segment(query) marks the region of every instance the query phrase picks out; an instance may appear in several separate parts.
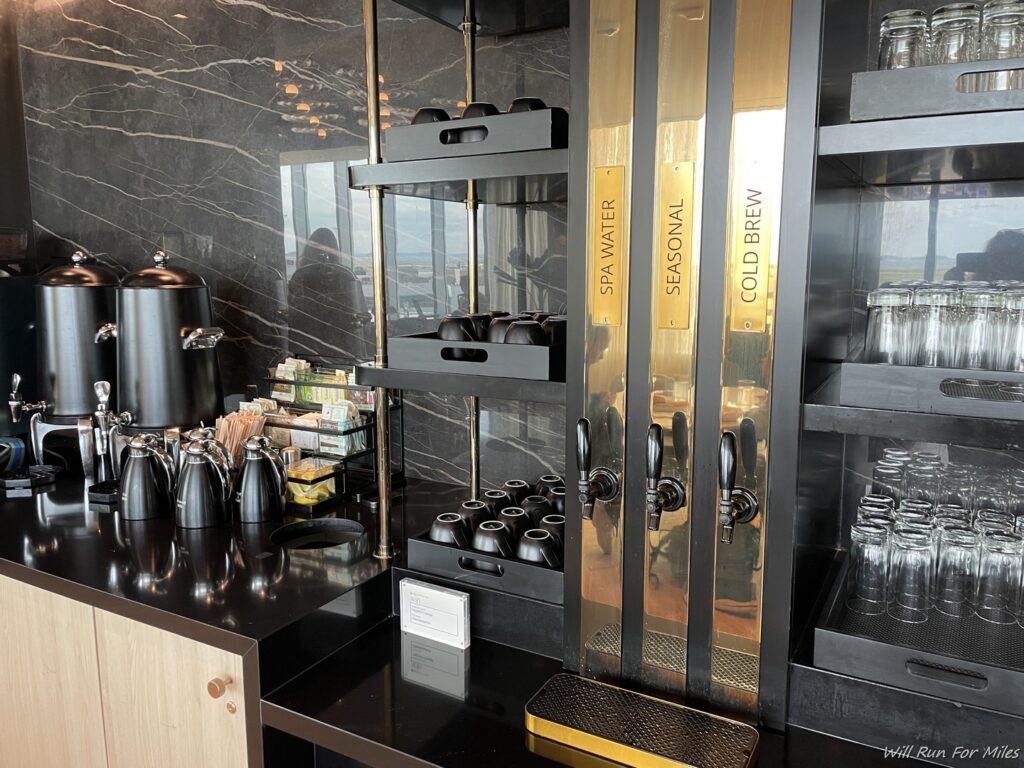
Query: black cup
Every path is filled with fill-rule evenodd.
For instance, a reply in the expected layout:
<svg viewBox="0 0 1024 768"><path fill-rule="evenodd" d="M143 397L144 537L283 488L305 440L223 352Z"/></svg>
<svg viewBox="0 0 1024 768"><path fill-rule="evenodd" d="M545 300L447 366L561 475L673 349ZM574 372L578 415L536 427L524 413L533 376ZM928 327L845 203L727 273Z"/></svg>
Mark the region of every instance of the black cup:
<svg viewBox="0 0 1024 768"><path fill-rule="evenodd" d="M561 558L558 552L558 547L551 533L542 529L532 529L525 532L517 545L516 554L517 558L525 561L542 565L552 568L559 568L561 564Z"/></svg>
<svg viewBox="0 0 1024 768"><path fill-rule="evenodd" d="M509 317L510 315L509 311L497 310L492 310L487 313L493 321L500 318Z"/></svg>
<svg viewBox="0 0 1024 768"><path fill-rule="evenodd" d="M567 332L567 318L553 315L544 320L541 325L542 328L548 336L550 345L555 346L563 346L566 344Z"/></svg>
<svg viewBox="0 0 1024 768"><path fill-rule="evenodd" d="M491 516L496 518L501 511L509 506L513 506L513 502L507 492L501 489L486 490L483 494L483 500L489 507L491 512Z"/></svg>
<svg viewBox="0 0 1024 768"><path fill-rule="evenodd" d="M432 524L429 533L429 538L433 541L462 548L468 547L470 539L466 523L458 513L443 513L438 515Z"/></svg>
<svg viewBox="0 0 1024 768"><path fill-rule="evenodd" d="M431 107L425 107L417 110L412 120L412 124L435 123L450 120L450 116L444 109Z"/></svg>
<svg viewBox="0 0 1024 768"><path fill-rule="evenodd" d="M462 115L463 118L471 118L484 117L499 114L499 111L493 103L475 101L468 104L464 109Z"/></svg>
<svg viewBox="0 0 1024 768"><path fill-rule="evenodd" d="M500 512L497 519L505 523L509 529L513 541L517 541L524 533L532 527L531 519L521 507L510 506Z"/></svg>
<svg viewBox="0 0 1024 768"><path fill-rule="evenodd" d="M437 332L437 337L442 340L449 341L470 342L480 340L476 335L476 325L472 318L465 316L447 315L440 321ZM452 355L452 359L461 360L472 359L475 350L454 349Z"/></svg>
<svg viewBox="0 0 1024 768"><path fill-rule="evenodd" d="M485 313L480 312L467 315L473 321L473 333L476 340L483 341L487 339L488 329L493 319L490 313Z"/></svg>
<svg viewBox="0 0 1024 768"><path fill-rule="evenodd" d="M549 491L547 497L551 503L555 514L565 515L565 497L566 489L564 487L553 488Z"/></svg>
<svg viewBox="0 0 1024 768"><path fill-rule="evenodd" d="M562 477L552 474L547 474L540 477L535 484L535 494L547 497L548 492L553 488L560 487L564 487L564 481Z"/></svg>
<svg viewBox="0 0 1024 768"><path fill-rule="evenodd" d="M513 501L516 506L522 506L522 502L531 492L531 487L527 482L517 479L510 479L504 483L503 488Z"/></svg>
<svg viewBox="0 0 1024 768"><path fill-rule="evenodd" d="M477 500L470 500L462 503L460 508L456 513L465 523L471 534L484 520L493 519L493 514L490 507L484 502Z"/></svg>
<svg viewBox="0 0 1024 768"><path fill-rule="evenodd" d="M558 514L550 514L543 517L537 527L550 533L557 541L560 552L564 546L565 526L565 519L564 515Z"/></svg>
<svg viewBox="0 0 1024 768"><path fill-rule="evenodd" d="M505 316L492 319L487 331L487 341L491 343L503 343L508 329L518 318Z"/></svg>
<svg viewBox="0 0 1024 768"><path fill-rule="evenodd" d="M550 502L545 496L537 495L531 495L524 498L521 503L522 508L527 512L533 522L534 526L537 526L542 518L546 515L553 513L553 508Z"/></svg>
<svg viewBox="0 0 1024 768"><path fill-rule="evenodd" d="M542 99L535 97L517 97L511 103L507 111L510 113L525 112L546 109L546 104Z"/></svg>
<svg viewBox="0 0 1024 768"><path fill-rule="evenodd" d="M499 520L488 520L481 523L474 534L472 541L472 548L478 552L504 558L509 558L513 556L513 549L510 536L510 531L504 522ZM477 569L493 572L499 572L499 566L481 561L474 561L474 565Z"/></svg>
<svg viewBox="0 0 1024 768"><path fill-rule="evenodd" d="M545 346L549 345L549 338L537 320L524 320L520 319L509 325L503 343Z"/></svg>

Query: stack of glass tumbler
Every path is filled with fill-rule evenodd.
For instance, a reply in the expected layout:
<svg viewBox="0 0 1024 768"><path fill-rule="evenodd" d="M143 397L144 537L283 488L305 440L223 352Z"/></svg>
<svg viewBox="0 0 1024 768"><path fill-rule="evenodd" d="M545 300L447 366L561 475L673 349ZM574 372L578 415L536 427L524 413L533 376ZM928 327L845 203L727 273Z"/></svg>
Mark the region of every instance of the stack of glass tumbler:
<svg viewBox="0 0 1024 768"><path fill-rule="evenodd" d="M947 4L934 11L930 19L924 11L913 9L901 9L886 14L880 23L879 69L888 70L935 64L948 64L1017 58L1024 56L1024 0L991 0L982 7L975 3L963 2ZM1008 90L1022 87L1021 73L1010 70L985 73L963 90Z"/></svg>
<svg viewBox="0 0 1024 768"><path fill-rule="evenodd" d="M936 614L959 618L975 616L992 624L1024 626L1024 469L1007 470L943 462L938 454L886 448L873 469L871 492L859 501L856 523L852 526L847 602L848 609L865 615L887 615L903 623L922 623Z"/></svg>
<svg viewBox="0 0 1024 768"><path fill-rule="evenodd" d="M890 284L870 292L867 299L868 321L863 358L864 362L968 369L1024 371L1024 282L1002 281L996 283L949 281L936 284L917 280Z"/></svg>

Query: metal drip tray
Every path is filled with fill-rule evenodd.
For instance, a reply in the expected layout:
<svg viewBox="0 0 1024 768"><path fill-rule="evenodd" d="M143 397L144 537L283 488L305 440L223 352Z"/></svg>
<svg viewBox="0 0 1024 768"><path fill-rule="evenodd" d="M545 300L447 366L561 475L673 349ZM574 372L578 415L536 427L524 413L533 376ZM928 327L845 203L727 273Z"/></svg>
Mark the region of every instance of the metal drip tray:
<svg viewBox="0 0 1024 768"><path fill-rule="evenodd" d="M757 694L759 682L759 658L755 655L717 646L712 654L712 673L714 682ZM644 664L668 670L680 674L686 675L687 653L687 639L673 635L649 630L645 632L643 655ZM587 652L618 657L621 646L621 624L611 623L604 626L589 639L586 645Z"/></svg>
<svg viewBox="0 0 1024 768"><path fill-rule="evenodd" d="M847 563L844 563L815 632L814 663L817 667L880 683L1024 716L1024 698L1019 694L1024 688L1024 629L1016 625L996 625L972 615L954 619L931 609L927 621L918 624L902 623L886 614L868 616L851 611L846 606Z"/></svg>
<svg viewBox="0 0 1024 768"><path fill-rule="evenodd" d="M757 731L750 726L683 706L573 675L563 673L553 676L526 705L526 727L532 734L627 765L705 768L745 768L753 763L758 740Z"/></svg>

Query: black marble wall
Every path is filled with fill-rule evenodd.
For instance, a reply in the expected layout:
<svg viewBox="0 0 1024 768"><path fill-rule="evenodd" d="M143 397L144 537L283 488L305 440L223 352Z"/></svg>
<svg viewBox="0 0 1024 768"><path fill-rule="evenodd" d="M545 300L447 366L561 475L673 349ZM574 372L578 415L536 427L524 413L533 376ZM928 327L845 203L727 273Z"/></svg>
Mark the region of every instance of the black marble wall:
<svg viewBox="0 0 1024 768"><path fill-rule="evenodd" d="M78 246L127 271L144 265L158 247L203 276L210 285L217 321L227 332L220 356L227 391L238 391L266 376L266 369L288 353L343 359L368 355L373 332L360 317L372 300L366 196L347 190L347 166L365 158L366 117L361 2L312 0L95 0L9 0L17 14L32 212L38 253L45 255ZM465 207L409 198L388 198L389 320L396 333L431 328L439 316L459 308L465 273ZM485 207L481 217L484 308L556 310L565 300L565 206L551 205L524 209ZM440 106L455 112L464 87L462 35L386 0L380 1L380 61L389 123L405 122L422 105ZM505 38L479 39L478 97L504 107L517 95L539 96L551 104L568 105L568 37L565 29ZM488 482L564 469L564 408L485 402L483 416L484 476ZM468 480L468 415L464 398L408 393L405 418L406 462L411 474L463 483Z"/></svg>

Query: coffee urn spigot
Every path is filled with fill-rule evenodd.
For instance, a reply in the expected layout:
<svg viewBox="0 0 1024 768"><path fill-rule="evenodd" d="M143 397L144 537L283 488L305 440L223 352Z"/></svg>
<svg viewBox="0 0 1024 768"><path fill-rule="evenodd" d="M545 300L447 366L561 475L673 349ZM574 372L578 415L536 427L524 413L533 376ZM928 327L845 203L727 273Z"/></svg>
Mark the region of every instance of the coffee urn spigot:
<svg viewBox="0 0 1024 768"><path fill-rule="evenodd" d="M732 544L735 524L751 522L758 514L758 499L749 489L735 486L737 457L736 438L734 433L727 431L722 434L719 456L719 486L720 490L719 513L719 524L721 528L721 543Z"/></svg>
<svg viewBox="0 0 1024 768"><path fill-rule="evenodd" d="M647 526L649 531L659 531L662 512L679 510L686 502L686 492L681 482L673 477L662 477L663 455L663 431L659 424L651 424L648 433L646 459L646 496Z"/></svg>
<svg viewBox="0 0 1024 768"><path fill-rule="evenodd" d="M12 376L11 392L9 396L9 405L12 422L19 423L24 414L36 412L42 413L47 409L48 405L45 401L41 401L34 403L26 403L22 394L18 391L22 380L21 374L15 373Z"/></svg>
<svg viewBox="0 0 1024 768"><path fill-rule="evenodd" d="M579 499L582 506L582 517L588 520L592 519L596 501L610 501L616 498L620 491L620 482L616 474L606 467L591 468L591 445L590 422L587 418L581 418L577 424L577 458Z"/></svg>

